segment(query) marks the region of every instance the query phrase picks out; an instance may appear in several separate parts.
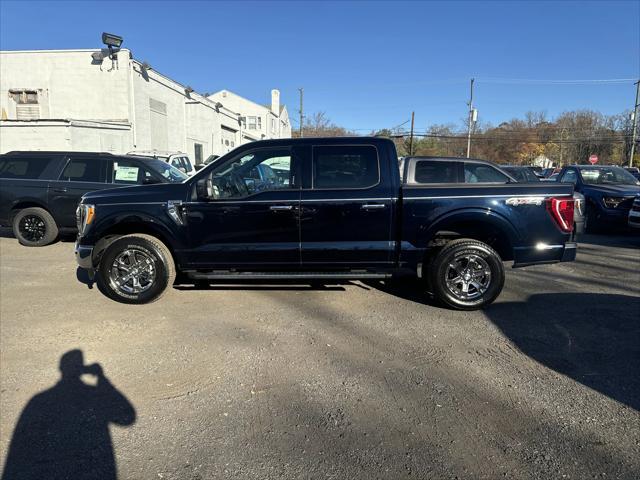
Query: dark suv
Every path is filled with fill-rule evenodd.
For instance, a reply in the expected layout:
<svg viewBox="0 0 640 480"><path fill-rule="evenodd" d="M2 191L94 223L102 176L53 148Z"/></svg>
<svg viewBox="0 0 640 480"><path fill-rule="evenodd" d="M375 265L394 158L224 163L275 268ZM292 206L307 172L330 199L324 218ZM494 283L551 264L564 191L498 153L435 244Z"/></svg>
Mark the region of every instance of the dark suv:
<svg viewBox="0 0 640 480"><path fill-rule="evenodd" d="M79 152L37 152L19 151L0 155L0 225L12 225L14 234L21 244L28 246L43 246L53 242L61 231L74 231L76 227L75 211L81 196L87 192L110 188L146 184L182 182L188 177L182 172L159 160L145 159L101 153Z"/></svg>

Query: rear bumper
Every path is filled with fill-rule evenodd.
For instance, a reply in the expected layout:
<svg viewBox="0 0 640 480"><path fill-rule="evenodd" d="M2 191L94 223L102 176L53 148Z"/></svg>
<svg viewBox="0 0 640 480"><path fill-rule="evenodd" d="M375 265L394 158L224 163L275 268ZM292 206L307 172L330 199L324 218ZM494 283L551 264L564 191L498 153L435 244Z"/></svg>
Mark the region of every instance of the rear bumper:
<svg viewBox="0 0 640 480"><path fill-rule="evenodd" d="M93 260L93 246L89 246L79 245L76 240L75 249L75 256L77 264L83 269L92 270L94 269Z"/></svg>
<svg viewBox="0 0 640 480"><path fill-rule="evenodd" d="M561 245L554 245L540 244L530 247L514 247L514 262L513 267L516 268L531 265L574 261L576 257L577 247L577 243L573 242L568 242Z"/></svg>

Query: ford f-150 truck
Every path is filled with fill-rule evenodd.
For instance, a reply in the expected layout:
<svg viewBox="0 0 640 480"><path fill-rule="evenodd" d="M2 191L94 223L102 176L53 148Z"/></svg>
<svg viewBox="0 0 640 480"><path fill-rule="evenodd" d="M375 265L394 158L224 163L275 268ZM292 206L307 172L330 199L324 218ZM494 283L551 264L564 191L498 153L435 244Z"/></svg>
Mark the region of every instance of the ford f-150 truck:
<svg viewBox="0 0 640 480"><path fill-rule="evenodd" d="M514 267L575 260L576 246L573 235L573 185L554 183L518 184L490 163L476 160L454 161L418 157L406 159L402 183L394 143L388 139L356 137L266 140L240 146L181 183L143 186L88 193L82 199L77 211L78 233L75 252L78 264L95 275L100 289L111 298L126 303L146 303L157 299L176 280L186 283L248 279L389 279L409 275L424 281L424 289L447 306L459 309L478 309L490 303L500 294L505 278L503 262L513 261ZM261 165L277 165L279 175L263 185L255 170Z"/></svg>

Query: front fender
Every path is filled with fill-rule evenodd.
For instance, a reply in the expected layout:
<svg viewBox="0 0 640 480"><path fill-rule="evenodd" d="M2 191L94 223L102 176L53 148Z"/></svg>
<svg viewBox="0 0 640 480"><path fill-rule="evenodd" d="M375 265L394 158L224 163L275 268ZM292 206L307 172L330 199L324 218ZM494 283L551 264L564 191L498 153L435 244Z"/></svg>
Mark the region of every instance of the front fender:
<svg viewBox="0 0 640 480"><path fill-rule="evenodd" d="M185 242L185 232L167 215L165 209L161 212L128 211L124 212L100 212L101 206L97 205L96 221L87 232L82 243L95 244L100 240L111 235L135 233L144 233L154 235L164 242L173 251L183 249Z"/></svg>

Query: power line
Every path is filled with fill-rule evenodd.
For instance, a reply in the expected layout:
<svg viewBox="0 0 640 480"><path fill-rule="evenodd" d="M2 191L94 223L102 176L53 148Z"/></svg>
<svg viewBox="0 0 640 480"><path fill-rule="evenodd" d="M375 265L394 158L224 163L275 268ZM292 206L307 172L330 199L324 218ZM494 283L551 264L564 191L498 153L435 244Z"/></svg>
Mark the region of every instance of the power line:
<svg viewBox="0 0 640 480"><path fill-rule="evenodd" d="M556 79L534 79L512 78L488 77L476 77L478 82L486 83L505 84L522 84L561 85L585 85L608 84L621 84L633 82L637 79L633 78L598 79L572 79L568 80Z"/></svg>

